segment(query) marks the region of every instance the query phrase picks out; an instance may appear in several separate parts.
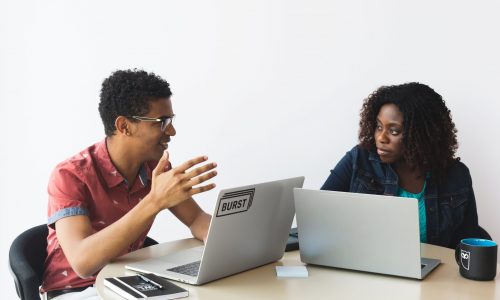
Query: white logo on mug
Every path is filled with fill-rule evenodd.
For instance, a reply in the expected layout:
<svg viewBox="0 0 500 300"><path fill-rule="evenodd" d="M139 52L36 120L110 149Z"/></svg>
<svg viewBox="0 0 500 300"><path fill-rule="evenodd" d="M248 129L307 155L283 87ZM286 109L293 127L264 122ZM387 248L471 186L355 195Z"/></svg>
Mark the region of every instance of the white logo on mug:
<svg viewBox="0 0 500 300"><path fill-rule="evenodd" d="M464 268L464 269L469 270L470 262L470 251L467 251L461 250L461 263Z"/></svg>

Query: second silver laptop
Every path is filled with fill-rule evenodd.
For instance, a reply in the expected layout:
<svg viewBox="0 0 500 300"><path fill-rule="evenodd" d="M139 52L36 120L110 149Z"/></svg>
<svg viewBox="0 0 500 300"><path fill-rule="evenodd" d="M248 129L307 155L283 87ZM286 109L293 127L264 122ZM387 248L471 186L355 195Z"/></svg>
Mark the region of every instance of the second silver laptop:
<svg viewBox="0 0 500 300"><path fill-rule="evenodd" d="M389 196L339 192L318 190L294 189L295 206L296 210L299 242L301 260L306 263L355 270L422 279L439 265L440 261L436 259L421 258L420 249L418 203L416 199Z"/></svg>

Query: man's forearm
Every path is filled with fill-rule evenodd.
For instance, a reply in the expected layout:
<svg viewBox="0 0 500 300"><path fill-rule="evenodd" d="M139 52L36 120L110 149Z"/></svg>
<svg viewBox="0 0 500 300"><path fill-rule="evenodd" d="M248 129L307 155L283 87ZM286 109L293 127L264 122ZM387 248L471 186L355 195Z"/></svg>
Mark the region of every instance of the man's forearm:
<svg viewBox="0 0 500 300"><path fill-rule="evenodd" d="M88 233L88 236L82 236L80 242L72 242L62 245L69 262L76 273L81 277L85 278L93 275L106 265L110 260L115 258L124 252L152 223L158 211L152 207L144 199L128 213L114 223L100 231L95 233ZM60 241L59 234L64 234L64 232L58 233L58 237Z"/></svg>
<svg viewBox="0 0 500 300"><path fill-rule="evenodd" d="M191 232L194 237L205 242L208 234L208 230L210 223L211 219L211 215L208 214L203 211L201 211L198 215L193 222L190 227Z"/></svg>

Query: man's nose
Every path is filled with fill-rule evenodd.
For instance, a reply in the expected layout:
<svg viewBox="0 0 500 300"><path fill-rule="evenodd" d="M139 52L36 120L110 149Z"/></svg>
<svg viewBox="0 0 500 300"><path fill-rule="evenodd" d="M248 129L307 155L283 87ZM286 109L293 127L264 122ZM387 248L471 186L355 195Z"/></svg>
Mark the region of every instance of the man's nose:
<svg viewBox="0 0 500 300"><path fill-rule="evenodd" d="M169 124L166 130L165 129L165 134L169 136L174 136L176 135L176 131L174 126L172 125L174 124Z"/></svg>

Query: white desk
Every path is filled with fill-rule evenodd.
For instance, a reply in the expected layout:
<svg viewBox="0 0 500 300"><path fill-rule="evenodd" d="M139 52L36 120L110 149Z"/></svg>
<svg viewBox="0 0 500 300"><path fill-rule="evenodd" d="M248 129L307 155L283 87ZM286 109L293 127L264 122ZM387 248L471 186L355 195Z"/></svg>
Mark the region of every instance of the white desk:
<svg viewBox="0 0 500 300"><path fill-rule="evenodd" d="M453 250L432 245L422 244L422 252L424 257L441 259L441 265L430 274L423 281L340 269L308 266L309 278L292 278L280 279L276 277L275 265L301 265L299 251L286 252L283 258L277 262L199 286L194 286L174 282L190 291L189 299L234 299L238 300L251 299L365 299L486 299L500 299L500 277L498 273L500 266L497 266L497 275L494 281L482 282L464 279L459 274ZM177 241L156 245L133 252L117 259L105 267L99 274L96 281L96 285L99 295L104 299L123 299L103 285L103 278L136 274L123 268L127 263L158 256L171 252L200 245L202 243L194 239L185 239Z"/></svg>

